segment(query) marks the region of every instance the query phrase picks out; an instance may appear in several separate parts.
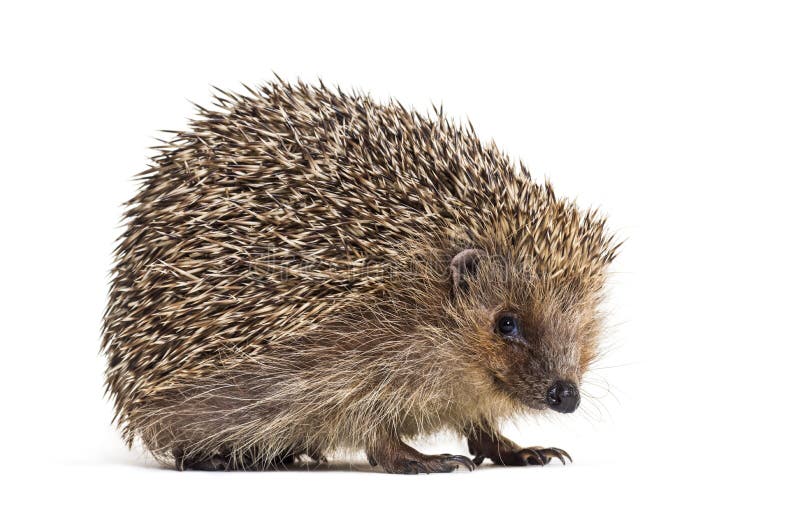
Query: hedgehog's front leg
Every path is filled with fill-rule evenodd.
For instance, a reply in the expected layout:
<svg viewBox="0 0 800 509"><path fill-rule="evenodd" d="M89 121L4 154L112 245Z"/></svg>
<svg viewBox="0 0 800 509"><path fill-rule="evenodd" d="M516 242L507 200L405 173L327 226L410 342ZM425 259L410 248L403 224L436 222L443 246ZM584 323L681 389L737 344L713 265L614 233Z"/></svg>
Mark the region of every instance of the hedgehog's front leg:
<svg viewBox="0 0 800 509"><path fill-rule="evenodd" d="M473 461L464 456L447 454L433 455L426 455L407 445L397 438L390 438L368 448L367 453L368 460L371 466L380 466L388 473L409 474L450 472L459 467L463 467L471 471L476 467Z"/></svg>
<svg viewBox="0 0 800 509"><path fill-rule="evenodd" d="M489 458L494 464L509 466L540 465L548 464L552 458L558 458L562 463L566 463L565 459L572 460L567 452L559 448L529 447L521 447L503 436L494 429L475 428L466 432L470 454L476 455L473 460L475 464L480 465L485 458Z"/></svg>

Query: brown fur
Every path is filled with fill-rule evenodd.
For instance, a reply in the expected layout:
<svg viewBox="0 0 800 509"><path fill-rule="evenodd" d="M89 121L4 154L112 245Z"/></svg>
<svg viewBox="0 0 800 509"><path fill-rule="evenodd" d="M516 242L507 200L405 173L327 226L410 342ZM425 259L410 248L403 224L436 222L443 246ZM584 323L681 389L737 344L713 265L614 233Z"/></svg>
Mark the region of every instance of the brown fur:
<svg viewBox="0 0 800 509"><path fill-rule="evenodd" d="M107 384L128 444L138 437L157 458L182 466L185 459L210 468L260 468L306 455L318 459L335 448L363 448L388 471L445 471L461 461L439 458L414 468L401 439L442 430L493 433L501 419L542 407L545 387L557 377L578 382L596 353L601 321L597 310L607 267L615 251L601 218L555 196L549 185L536 184L493 145L482 144L471 128L455 126L440 114L430 119L393 103L382 105L363 95L277 82L243 96L220 91L215 110L200 108L199 119L164 146L143 178L141 191L128 205L126 230L118 245L102 346L108 359ZM519 343L500 338L493 327L501 312L517 316L524 332ZM474 268L452 261L470 248L481 254Z"/></svg>

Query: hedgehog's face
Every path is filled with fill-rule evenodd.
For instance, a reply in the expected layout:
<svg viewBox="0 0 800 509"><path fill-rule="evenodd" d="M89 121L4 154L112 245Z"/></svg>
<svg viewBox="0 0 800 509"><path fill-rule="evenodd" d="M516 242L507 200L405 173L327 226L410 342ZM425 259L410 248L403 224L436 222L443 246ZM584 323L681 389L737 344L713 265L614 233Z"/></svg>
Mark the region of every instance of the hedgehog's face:
<svg viewBox="0 0 800 509"><path fill-rule="evenodd" d="M580 403L579 386L582 376L595 356L600 319L596 310L596 296L556 285L551 281L536 277L530 267L519 267L499 257L489 256L481 250L466 250L455 257L451 265L455 310L460 316L457 327L468 362L483 370L495 388L528 406L539 409L549 408L561 412L573 412Z"/></svg>

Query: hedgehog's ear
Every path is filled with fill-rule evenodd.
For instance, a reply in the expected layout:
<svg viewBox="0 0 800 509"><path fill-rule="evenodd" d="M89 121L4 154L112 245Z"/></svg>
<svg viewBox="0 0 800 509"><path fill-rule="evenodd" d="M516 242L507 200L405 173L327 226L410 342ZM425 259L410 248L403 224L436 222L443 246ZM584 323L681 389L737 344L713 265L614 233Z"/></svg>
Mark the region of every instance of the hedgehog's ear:
<svg viewBox="0 0 800 509"><path fill-rule="evenodd" d="M467 284L465 278L466 275L475 275L480 259L487 255L486 251L479 249L465 249L454 256L450 264L450 270L453 284L452 289L454 294L459 291L467 291Z"/></svg>

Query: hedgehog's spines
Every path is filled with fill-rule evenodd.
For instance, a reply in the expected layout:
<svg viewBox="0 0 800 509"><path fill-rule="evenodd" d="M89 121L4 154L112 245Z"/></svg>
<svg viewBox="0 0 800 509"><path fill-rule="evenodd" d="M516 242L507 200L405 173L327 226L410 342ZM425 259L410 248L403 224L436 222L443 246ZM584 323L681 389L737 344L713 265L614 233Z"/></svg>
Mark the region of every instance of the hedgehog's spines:
<svg viewBox="0 0 800 509"><path fill-rule="evenodd" d="M572 202L557 199L550 183L534 184L523 163L514 164L493 142L481 143L470 120L458 124L445 117L442 104L427 116L392 101L382 106L363 93L297 83L291 86L276 75L276 81L239 94L214 87L212 110L199 106L189 128L157 147L152 166L138 174L143 183L125 209L126 227L115 248L115 267L105 316L102 348L109 360L106 389L114 396L116 418L129 445L138 435L159 458L169 456L174 447L214 450L235 444L241 455L258 445L262 460L291 451L324 451L328 446L360 444L378 437L378 424L428 430L446 422L470 426L477 415L453 416L440 390L430 380L408 380L402 370L385 374L387 362L434 355L444 364L429 367L431 377L451 378L454 362L443 346L455 340L414 313L443 306L437 266L418 266L417 260L446 262L461 249L478 248L534 268L533 276L555 287L594 289L617 250L596 211L580 212ZM495 406L474 402L489 421L519 410L514 403L492 401ZM330 366L319 363L348 347L352 357ZM348 331L357 324L365 338L356 343ZM256 417L271 414L268 426ZM296 373L314 373L298 382ZM214 422L213 434L201 426ZM381 326L364 325L359 316Z"/></svg>

